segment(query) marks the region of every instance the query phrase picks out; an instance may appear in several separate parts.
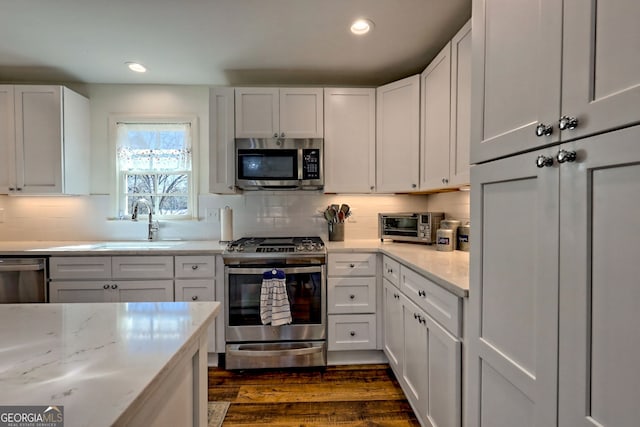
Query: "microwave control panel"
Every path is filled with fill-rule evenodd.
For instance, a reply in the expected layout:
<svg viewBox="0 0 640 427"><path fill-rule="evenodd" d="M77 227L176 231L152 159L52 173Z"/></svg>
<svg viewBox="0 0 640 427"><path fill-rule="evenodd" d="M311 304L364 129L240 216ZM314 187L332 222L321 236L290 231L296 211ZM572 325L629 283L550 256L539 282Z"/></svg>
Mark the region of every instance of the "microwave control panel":
<svg viewBox="0 0 640 427"><path fill-rule="evenodd" d="M320 149L303 149L303 180L311 180L320 179Z"/></svg>

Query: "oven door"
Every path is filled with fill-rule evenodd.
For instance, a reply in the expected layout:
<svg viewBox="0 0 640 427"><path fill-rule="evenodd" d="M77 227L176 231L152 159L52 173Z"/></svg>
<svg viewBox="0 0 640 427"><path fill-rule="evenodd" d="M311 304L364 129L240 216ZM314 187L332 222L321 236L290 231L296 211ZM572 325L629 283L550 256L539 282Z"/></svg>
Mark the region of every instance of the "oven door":
<svg viewBox="0 0 640 427"><path fill-rule="evenodd" d="M324 340L326 336L326 302L325 265L278 268L286 274L287 291L292 317L292 324L277 326L263 325L260 316L260 298L263 272L275 268L271 266L251 267L225 266L225 294L226 308L225 312L226 342L262 342L285 341Z"/></svg>

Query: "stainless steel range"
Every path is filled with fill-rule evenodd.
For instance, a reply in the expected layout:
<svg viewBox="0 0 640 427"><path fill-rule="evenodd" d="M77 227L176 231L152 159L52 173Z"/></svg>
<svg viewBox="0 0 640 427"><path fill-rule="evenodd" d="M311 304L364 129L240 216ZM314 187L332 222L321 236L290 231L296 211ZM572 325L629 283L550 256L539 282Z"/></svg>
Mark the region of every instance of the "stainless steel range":
<svg viewBox="0 0 640 427"><path fill-rule="evenodd" d="M239 369L308 366L326 366L326 251L323 241L318 237L249 237L230 242L223 253L225 268L225 328L226 336L225 365L227 369ZM263 285L263 274L279 272L284 281L291 318L291 323L278 326L263 323L260 312L261 304L260 298Z"/></svg>

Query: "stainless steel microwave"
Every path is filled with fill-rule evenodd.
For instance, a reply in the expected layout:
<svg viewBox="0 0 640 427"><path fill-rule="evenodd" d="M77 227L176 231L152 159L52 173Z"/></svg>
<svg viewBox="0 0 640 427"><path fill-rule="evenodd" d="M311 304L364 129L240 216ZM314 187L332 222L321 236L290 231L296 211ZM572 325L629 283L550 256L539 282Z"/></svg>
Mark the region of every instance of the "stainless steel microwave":
<svg viewBox="0 0 640 427"><path fill-rule="evenodd" d="M436 233L442 219L444 219L444 213L440 212L423 212L419 213L379 213L379 236L382 241L386 239L397 241L415 242L429 244L434 244L436 241Z"/></svg>
<svg viewBox="0 0 640 427"><path fill-rule="evenodd" d="M236 187L246 190L275 189L290 189L313 190L322 189L324 184L323 169L323 139L283 139L279 138L267 139L235 139L236 165Z"/></svg>

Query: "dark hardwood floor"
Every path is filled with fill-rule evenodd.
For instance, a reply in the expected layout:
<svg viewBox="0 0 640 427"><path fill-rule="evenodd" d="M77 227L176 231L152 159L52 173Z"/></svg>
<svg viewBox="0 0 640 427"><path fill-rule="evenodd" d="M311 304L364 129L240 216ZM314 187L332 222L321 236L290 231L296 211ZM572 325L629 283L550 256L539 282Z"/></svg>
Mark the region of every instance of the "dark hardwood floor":
<svg viewBox="0 0 640 427"><path fill-rule="evenodd" d="M350 365L300 369L229 371L218 368L208 368L208 389L209 401L231 401L223 426L253 426L266 425L278 427L290 426L309 427L332 426L384 426L389 427L420 426L414 414L388 365Z"/></svg>

